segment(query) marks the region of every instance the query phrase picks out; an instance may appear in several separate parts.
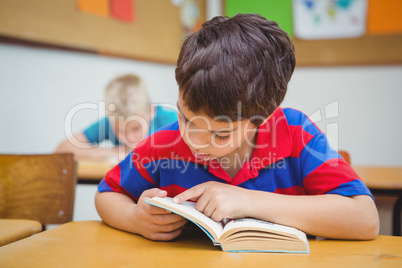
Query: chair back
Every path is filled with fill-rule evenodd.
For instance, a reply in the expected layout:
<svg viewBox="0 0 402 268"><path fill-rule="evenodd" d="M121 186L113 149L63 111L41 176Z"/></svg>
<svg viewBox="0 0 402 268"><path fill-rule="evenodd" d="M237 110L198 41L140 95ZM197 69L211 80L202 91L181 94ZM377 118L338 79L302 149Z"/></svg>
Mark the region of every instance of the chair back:
<svg viewBox="0 0 402 268"><path fill-rule="evenodd" d="M48 224L59 224L72 221L73 214L76 180L76 165L72 153L66 154L28 155L0 155L0 218L13 219L29 219L38 221L44 226Z"/></svg>
<svg viewBox="0 0 402 268"><path fill-rule="evenodd" d="M349 153L346 151L338 151L338 152L342 157L345 161L346 162L350 165L351 165L351 159Z"/></svg>

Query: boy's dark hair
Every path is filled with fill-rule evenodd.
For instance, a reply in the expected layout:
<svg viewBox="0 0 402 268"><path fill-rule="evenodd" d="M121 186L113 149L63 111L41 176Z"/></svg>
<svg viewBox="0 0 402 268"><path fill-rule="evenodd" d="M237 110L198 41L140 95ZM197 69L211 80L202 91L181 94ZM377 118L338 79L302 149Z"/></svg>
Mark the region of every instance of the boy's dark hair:
<svg viewBox="0 0 402 268"><path fill-rule="evenodd" d="M277 23L268 20L258 14L238 14L231 18L219 16L204 23L199 31L187 37L182 46L175 71L179 90L186 105L193 113L203 113L212 118L223 116L235 121L247 118L255 125L260 125L266 117L272 114L284 99L287 89L287 85L292 75L295 65L294 47L288 35L280 29Z"/></svg>

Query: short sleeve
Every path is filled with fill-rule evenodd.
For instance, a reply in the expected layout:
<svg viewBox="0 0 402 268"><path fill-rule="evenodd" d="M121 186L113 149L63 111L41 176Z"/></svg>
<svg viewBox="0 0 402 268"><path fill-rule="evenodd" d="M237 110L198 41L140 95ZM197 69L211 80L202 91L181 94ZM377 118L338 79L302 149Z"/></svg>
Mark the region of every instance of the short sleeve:
<svg viewBox="0 0 402 268"><path fill-rule="evenodd" d="M321 132L319 128L303 113L294 109L286 108L284 110L290 129L292 129L293 157L297 160L303 187L306 193L311 195L326 194L337 194L345 196L366 195L373 197L370 191L350 165L342 158L336 150L331 147L325 134Z"/></svg>
<svg viewBox="0 0 402 268"><path fill-rule="evenodd" d="M147 173L146 169L137 164L141 162L137 158L135 162L133 158L140 157L133 150L125 159L108 172L98 186L98 192L116 192L124 194L129 196L133 199L137 201L143 192L146 190L159 187L152 179Z"/></svg>
<svg viewBox="0 0 402 268"><path fill-rule="evenodd" d="M303 185L308 194L337 194L345 196L364 195L368 195L373 198L372 194L353 169L339 154L339 153L330 146L325 134L319 133L312 138L305 146L300 155L301 167L302 167Z"/></svg>
<svg viewBox="0 0 402 268"><path fill-rule="evenodd" d="M83 131L84 134L90 143L95 144L97 144L105 140L109 140L114 144L120 144L118 140L114 134L113 130L111 127L109 120L106 117L93 124L89 127Z"/></svg>

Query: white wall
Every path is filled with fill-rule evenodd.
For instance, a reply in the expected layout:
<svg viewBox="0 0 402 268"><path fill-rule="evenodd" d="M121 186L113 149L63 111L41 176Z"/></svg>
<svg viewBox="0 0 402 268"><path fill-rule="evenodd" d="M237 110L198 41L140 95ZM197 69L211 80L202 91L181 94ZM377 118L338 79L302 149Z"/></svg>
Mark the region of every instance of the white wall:
<svg viewBox="0 0 402 268"><path fill-rule="evenodd" d="M402 106L400 102L402 98L402 66L375 66L371 67L302 68L297 68L291 80L288 93L282 106L288 106L297 108L309 115L321 109L322 120L317 124L325 133L327 124L334 123L338 124L339 134L338 144L340 149L350 151L353 165L369 165L402 166L402 157L400 153L402 149ZM339 116L326 120L324 107L336 101L339 105Z"/></svg>
<svg viewBox="0 0 402 268"><path fill-rule="evenodd" d="M82 103L97 103L104 100L104 89L110 79L118 75L130 72L136 73L143 77L150 90L151 98L154 102L164 102L175 104L177 96L177 88L174 76L174 67L170 65L163 65L111 58L87 54L38 49L0 44L0 110L3 123L0 142L0 151L5 152L25 153L52 152L56 146L64 137L64 120L69 110L76 105ZM88 109L78 113L73 119L72 123L73 130L79 130L96 120L98 111Z"/></svg>

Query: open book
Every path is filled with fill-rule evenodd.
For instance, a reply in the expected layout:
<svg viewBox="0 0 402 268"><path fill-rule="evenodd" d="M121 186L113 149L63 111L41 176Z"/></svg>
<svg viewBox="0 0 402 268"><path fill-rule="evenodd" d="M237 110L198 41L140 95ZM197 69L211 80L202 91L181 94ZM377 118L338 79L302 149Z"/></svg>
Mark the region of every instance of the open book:
<svg viewBox="0 0 402 268"><path fill-rule="evenodd" d="M145 200L151 204L166 209L184 217L191 221L201 228L212 240L214 244L221 246L222 250L232 252L276 252L299 253L309 253L309 244L305 233L295 228L264 221L251 218L247 218L232 220L225 222L216 222L207 216L200 212L195 207L195 203L187 201L178 204L173 202L172 198L167 197L165 198L155 197Z"/></svg>

